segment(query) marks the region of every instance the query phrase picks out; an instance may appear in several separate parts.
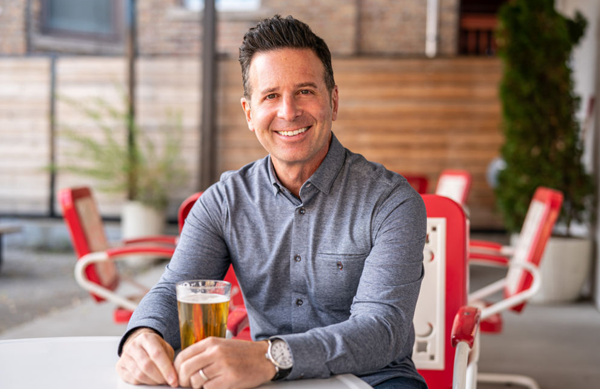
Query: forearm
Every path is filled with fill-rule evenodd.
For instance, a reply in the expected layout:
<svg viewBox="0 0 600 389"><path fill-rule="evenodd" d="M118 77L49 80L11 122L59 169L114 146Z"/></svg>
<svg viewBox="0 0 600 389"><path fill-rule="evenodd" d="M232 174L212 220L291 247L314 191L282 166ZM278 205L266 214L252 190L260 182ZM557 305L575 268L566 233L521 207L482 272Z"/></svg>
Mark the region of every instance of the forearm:
<svg viewBox="0 0 600 389"><path fill-rule="evenodd" d="M288 379L307 378L325 378L331 375L350 373L359 375L379 370L393 362L401 360L411 352L414 339L414 331L412 326L413 308L408 307L402 311L392 308L386 308L387 313L367 310L359 314L353 314L349 320L325 327L313 329L304 333L279 336L287 341L293 354L294 366Z"/></svg>

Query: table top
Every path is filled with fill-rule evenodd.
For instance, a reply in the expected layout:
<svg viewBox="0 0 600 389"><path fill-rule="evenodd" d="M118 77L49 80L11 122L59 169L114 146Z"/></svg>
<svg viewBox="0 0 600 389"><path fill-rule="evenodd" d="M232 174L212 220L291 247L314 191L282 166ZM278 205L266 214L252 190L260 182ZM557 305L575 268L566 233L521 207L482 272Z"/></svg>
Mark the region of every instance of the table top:
<svg viewBox="0 0 600 389"><path fill-rule="evenodd" d="M89 389L138 388L142 387L127 384L118 377L115 368L118 358L116 351L120 337L62 337L54 338L23 339L0 341L0 388L36 389L46 387L61 389L85 388ZM324 389L367 389L372 387L353 375L346 374L323 380L308 379L265 384L260 388L295 389L303 388ZM163 388L167 386L143 386L143 388Z"/></svg>

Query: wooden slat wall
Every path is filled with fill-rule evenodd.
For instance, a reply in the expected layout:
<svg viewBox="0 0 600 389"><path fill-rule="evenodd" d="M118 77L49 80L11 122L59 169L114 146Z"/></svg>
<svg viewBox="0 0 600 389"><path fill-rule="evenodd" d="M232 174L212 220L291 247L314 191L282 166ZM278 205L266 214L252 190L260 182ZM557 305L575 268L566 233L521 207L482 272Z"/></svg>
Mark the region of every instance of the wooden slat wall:
<svg viewBox="0 0 600 389"><path fill-rule="evenodd" d="M17 59L0 59L0 213L34 213L43 212L48 208L49 190L49 178L44 168L49 163L49 112L50 90L50 60L35 58L19 58Z"/></svg>
<svg viewBox="0 0 600 389"><path fill-rule="evenodd" d="M473 176L473 186L468 200L473 228L501 228L500 220L494 212L494 196L484 179L487 165L498 154L502 139L500 128L500 107L497 90L502 68L498 60L485 58L411 59L337 58L334 62L335 75L340 94L340 112L333 131L347 148L400 173L426 175L430 181L430 191L434 190L439 172L446 168L467 169ZM49 60L3 58L0 62L0 213L47 212L48 174L42 168L48 164L49 142ZM137 113L142 130L152 133L161 125L168 109L179 111L183 116L184 132L183 155L190 174L189 185L173 195L173 203L169 213L173 216L179 201L197 188L200 104L200 65L196 58L143 58L138 61ZM239 63L234 60L220 60L218 64L217 121L217 173L238 168L266 155L253 133L248 130L239 101L243 91ZM116 103L123 98L116 85L124 84L126 65L124 59L104 58L64 57L57 61L57 91L59 95L84 100L101 97ZM99 133L90 121L59 100L57 107L57 129L67 126L91 133ZM99 194L103 215L118 215L123 199ZM85 179L59 174L56 188L92 183ZM57 141L58 162L64 161L66 143L60 137ZM115 123L115 131L124 131Z"/></svg>
<svg viewBox="0 0 600 389"><path fill-rule="evenodd" d="M49 210L49 174L46 168L49 164L50 142L49 136L50 88L50 59L4 58L0 60L0 213L11 214L47 214ZM167 123L166 119L168 111L181 114L183 125L182 155L189 173L189 181L185 187L174 193L169 215L174 217L179 203L197 188L199 106L200 102L199 61L195 59L140 59L137 64L138 73L137 110L138 123L144 132L154 138L158 128ZM100 137L101 132L94 122L65 102L64 97L87 103L100 98L115 106L122 107L125 90L126 65L125 60L117 58L75 57L58 58L56 65L56 90L58 97L56 104L56 156L59 167L68 161L67 155L70 144L61 134L66 128ZM106 216L118 216L124 197L95 192L102 214ZM89 185L94 186L94 180L61 172L57 175L56 190L68 186ZM121 122L107 122L125 143L126 135ZM56 204L56 210L60 214L60 207Z"/></svg>
<svg viewBox="0 0 600 389"><path fill-rule="evenodd" d="M167 117L170 112L181 115L183 127L182 155L189 173L189 181L186 186L173 192L171 204L168 214L173 218L181 201L194 191L197 185L199 104L199 61L195 59L148 59L144 58L137 61L136 120L142 131L155 141L162 139L156 135L159 130L173 131L166 127L169 123ZM58 90L60 95L88 102L99 97L116 106L121 106L126 92L124 88L126 63L124 59L104 58L85 58L76 57L61 59L58 65ZM57 127L62 128L68 127L101 136L101 130L90 120L59 99ZM104 215L119 216L124 197L97 193L99 205ZM57 188L83 184L94 184L89 179L60 173L57 182ZM124 143L126 138L126 133L122 123L111 123L115 131L119 131ZM59 166L66 153L64 149L58 148ZM63 143L65 148L70 146Z"/></svg>
<svg viewBox="0 0 600 389"><path fill-rule="evenodd" d="M497 59L461 58L428 60L422 59L338 59L334 61L335 80L339 87L340 105L338 120L334 123L333 130L344 145L351 150L364 155L367 159L384 164L388 169L408 174L423 174L430 180L430 192L434 191L440 171L447 168L468 170L474 178L468 202L471 218L471 226L475 228L501 228L501 223L494 211L494 197L485 180L487 165L498 153L503 140L500 130L500 106L497 93L501 72L501 64ZM233 61L220 62L219 129L219 171L236 169L266 154L252 133L248 131L239 102L242 92L239 63Z"/></svg>

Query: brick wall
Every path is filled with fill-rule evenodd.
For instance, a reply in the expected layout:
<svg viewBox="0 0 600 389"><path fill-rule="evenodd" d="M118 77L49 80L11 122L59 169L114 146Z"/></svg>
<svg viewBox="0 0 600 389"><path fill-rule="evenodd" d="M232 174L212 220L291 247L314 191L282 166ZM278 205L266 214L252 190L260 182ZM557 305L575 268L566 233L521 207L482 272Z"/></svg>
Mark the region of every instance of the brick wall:
<svg viewBox="0 0 600 389"><path fill-rule="evenodd" d="M25 19L26 11L26 0L0 0L0 54L11 55L25 54L27 50L26 27Z"/></svg>
<svg viewBox="0 0 600 389"><path fill-rule="evenodd" d="M326 2L318 0L308 0L301 2L290 0L262 0L260 10L250 12L219 12L217 27L217 51L235 58L244 33L262 19L277 14L284 16L291 15L309 24L315 33L327 42L333 54L339 56L366 55L397 55L424 56L425 45L426 2L422 0L364 0L360 1L332 0ZM201 45L201 14L185 10L178 0L149 0L139 3L139 47L141 55L198 55ZM460 0L441 0L439 28L440 35L439 52L443 55L456 55Z"/></svg>
<svg viewBox="0 0 600 389"><path fill-rule="evenodd" d="M401 1L389 0L362 0L360 8L360 21L359 48L361 54L375 54L398 55L423 56L425 49L427 2L422 0L405 0ZM459 12L460 0L441 0L439 15L439 53L443 55L456 55Z"/></svg>
<svg viewBox="0 0 600 389"><path fill-rule="evenodd" d="M262 19L277 14L284 16L291 15L309 24L313 30L327 42L334 56L375 55L423 56L425 47L426 9L427 2L423 0L307 0L299 2L295 0L262 0L260 10L245 12L217 12L217 49L219 53L235 58L244 33ZM201 49L201 13L185 10L181 0L138 0L138 47L140 56L199 56ZM26 54L27 47L25 13L27 0L0 0L0 55ZM440 0L439 41L439 54L456 56L460 0ZM32 0L34 37L33 50L37 52L52 51L59 52L86 53L82 47L65 46L53 41L51 46L40 44L39 19L39 0ZM99 51L92 51L87 54L122 54L122 44Z"/></svg>

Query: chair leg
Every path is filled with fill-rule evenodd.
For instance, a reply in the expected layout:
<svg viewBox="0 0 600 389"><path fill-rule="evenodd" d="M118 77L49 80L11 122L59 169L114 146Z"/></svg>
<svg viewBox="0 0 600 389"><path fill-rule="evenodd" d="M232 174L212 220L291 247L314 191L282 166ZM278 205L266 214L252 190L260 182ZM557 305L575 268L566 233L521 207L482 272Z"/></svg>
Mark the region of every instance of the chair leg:
<svg viewBox="0 0 600 389"><path fill-rule="evenodd" d="M536 381L529 377L521 375L505 374L478 373L477 377L477 381L482 383L501 384L511 384L520 385L532 389L540 389L540 388Z"/></svg>

